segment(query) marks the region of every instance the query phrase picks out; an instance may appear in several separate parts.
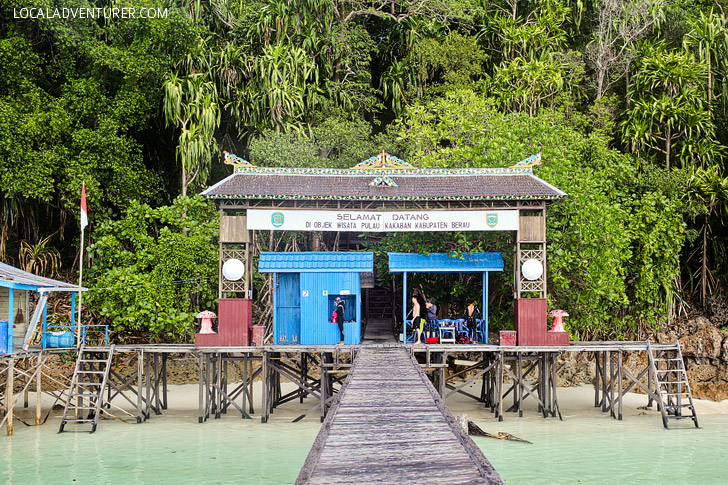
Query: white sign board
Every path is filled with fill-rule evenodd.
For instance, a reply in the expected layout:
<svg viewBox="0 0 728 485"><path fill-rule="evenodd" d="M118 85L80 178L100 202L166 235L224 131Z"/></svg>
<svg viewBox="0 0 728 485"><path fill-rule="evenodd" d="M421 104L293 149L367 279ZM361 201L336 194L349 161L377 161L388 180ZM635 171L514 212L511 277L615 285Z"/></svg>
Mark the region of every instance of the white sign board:
<svg viewBox="0 0 728 485"><path fill-rule="evenodd" d="M518 229L518 210L448 210L412 211L408 210L396 211L317 210L303 210L291 209L273 210L249 209L247 213L248 217L248 229L257 230L320 231L379 232L416 232L435 231L443 232L466 231L514 231Z"/></svg>

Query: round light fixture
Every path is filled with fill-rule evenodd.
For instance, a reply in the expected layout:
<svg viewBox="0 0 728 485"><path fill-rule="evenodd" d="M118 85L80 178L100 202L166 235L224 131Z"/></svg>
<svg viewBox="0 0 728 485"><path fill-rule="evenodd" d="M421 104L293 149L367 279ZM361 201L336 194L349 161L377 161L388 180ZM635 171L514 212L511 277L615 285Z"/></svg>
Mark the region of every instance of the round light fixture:
<svg viewBox="0 0 728 485"><path fill-rule="evenodd" d="M245 266L243 262L237 259L229 259L223 264L222 271L223 275L227 280L232 281L237 281L241 279L245 273Z"/></svg>
<svg viewBox="0 0 728 485"><path fill-rule="evenodd" d="M521 270L522 275L528 280L532 281L538 279L542 276L543 272L543 266L541 262L536 259L527 259L523 264Z"/></svg>

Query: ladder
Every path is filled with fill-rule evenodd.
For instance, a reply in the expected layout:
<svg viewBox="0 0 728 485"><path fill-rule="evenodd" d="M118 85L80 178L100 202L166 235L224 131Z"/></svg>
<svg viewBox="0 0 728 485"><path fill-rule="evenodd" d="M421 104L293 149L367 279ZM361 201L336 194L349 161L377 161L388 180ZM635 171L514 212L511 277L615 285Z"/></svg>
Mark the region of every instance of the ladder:
<svg viewBox="0 0 728 485"><path fill-rule="evenodd" d="M103 395L107 382L114 350L114 346L106 347L92 347L88 348L83 345L79 348L76 364L68 394L68 396L59 430L59 434L64 431L66 424L91 425L91 429L83 429L75 428L71 431L82 431L95 432L102 405Z"/></svg>
<svg viewBox="0 0 728 485"><path fill-rule="evenodd" d="M675 343L675 347L654 352L649 342L647 346L650 370L655 391L654 396L662 416L663 424L667 430L669 419L684 419L689 418L693 420L695 427L699 427L698 422L679 341ZM684 409L690 410L690 414L683 414Z"/></svg>

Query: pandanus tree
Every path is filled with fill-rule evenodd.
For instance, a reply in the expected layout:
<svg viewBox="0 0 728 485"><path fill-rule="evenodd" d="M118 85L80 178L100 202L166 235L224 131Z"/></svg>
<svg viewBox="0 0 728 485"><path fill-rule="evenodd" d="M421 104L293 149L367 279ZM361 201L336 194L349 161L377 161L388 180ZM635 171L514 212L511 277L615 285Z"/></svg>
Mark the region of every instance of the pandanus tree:
<svg viewBox="0 0 728 485"><path fill-rule="evenodd" d="M197 73L185 76L169 73L164 82L164 114L167 125L173 125L180 130L176 151L176 156L182 167L181 184L181 194L186 197L188 188L194 183L206 183L210 168L211 159L217 146L214 136L216 130L220 123L220 112L216 87L206 74Z"/></svg>
<svg viewBox="0 0 728 485"><path fill-rule="evenodd" d="M658 43L645 48L636 63L636 71L632 80L632 87L628 97L631 102L621 126L625 140L631 143L635 151L643 155L649 155L655 152L664 154L666 167L670 168L675 153L679 153L683 164L695 161L694 153L700 154L703 162L709 163L719 155L719 145L711 143L715 128L711 119L704 93L707 80L707 66L687 52L668 51L664 43ZM681 144L687 144L699 150L682 150Z"/></svg>
<svg viewBox="0 0 728 485"><path fill-rule="evenodd" d="M684 47L695 54L697 58L703 60L707 67L707 101L710 110L715 102L725 111L728 106L728 100L724 93L728 92L728 80L726 76L728 72L728 28L723 18L711 10L707 15L703 11L698 18L690 22L691 29L686 35L683 40Z"/></svg>
<svg viewBox="0 0 728 485"><path fill-rule="evenodd" d="M687 260L688 267L691 268L690 281L696 283L699 289L699 299L704 307L708 297L715 293L720 283L721 279L725 280L728 276L728 255L726 242L725 223L728 218L728 178L721 174L716 167L706 169L699 168L694 171L689 180L687 196L697 200L704 208L700 225L700 239ZM697 258L699 264L690 264Z"/></svg>

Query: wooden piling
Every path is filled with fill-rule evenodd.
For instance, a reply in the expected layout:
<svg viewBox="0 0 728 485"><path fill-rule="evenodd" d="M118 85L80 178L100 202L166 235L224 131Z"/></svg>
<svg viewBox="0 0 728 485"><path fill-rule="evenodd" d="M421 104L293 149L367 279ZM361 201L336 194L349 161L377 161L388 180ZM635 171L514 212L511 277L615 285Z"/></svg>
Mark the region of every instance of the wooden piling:
<svg viewBox="0 0 728 485"><path fill-rule="evenodd" d="M42 368L45 361L41 361L42 356L40 353L37 360L36 383L36 411L35 422L36 426L41 425L42 409Z"/></svg>
<svg viewBox="0 0 728 485"><path fill-rule="evenodd" d="M14 366L15 364L14 359L10 358L8 362L5 396L6 403L7 435L10 436L13 434L13 413L14 411L13 406L14 398L13 394L14 390Z"/></svg>

